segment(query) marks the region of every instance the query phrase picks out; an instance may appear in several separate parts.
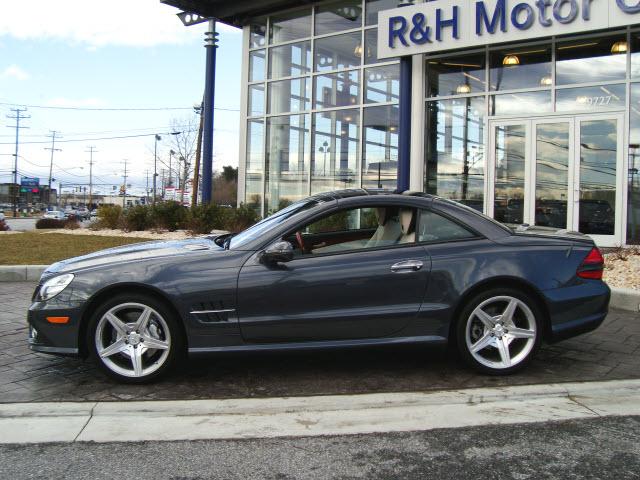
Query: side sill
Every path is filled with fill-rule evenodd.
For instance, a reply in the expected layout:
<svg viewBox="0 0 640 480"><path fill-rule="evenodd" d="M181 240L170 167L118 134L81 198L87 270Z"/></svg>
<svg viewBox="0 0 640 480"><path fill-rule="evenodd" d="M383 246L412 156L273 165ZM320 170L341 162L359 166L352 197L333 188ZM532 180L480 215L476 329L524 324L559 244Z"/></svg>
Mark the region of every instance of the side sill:
<svg viewBox="0 0 640 480"><path fill-rule="evenodd" d="M444 337L438 336L415 336L411 337L405 337L374 339L342 340L279 343L257 344L247 344L227 346L189 348L188 353L194 355L224 352L244 352L267 351L302 350L345 348L374 346L395 345L419 343L442 344L446 344L448 340Z"/></svg>
<svg viewBox="0 0 640 480"><path fill-rule="evenodd" d="M61 355L70 356L78 356L79 352L78 348L55 347L33 344L29 344L29 348L34 351L45 353Z"/></svg>

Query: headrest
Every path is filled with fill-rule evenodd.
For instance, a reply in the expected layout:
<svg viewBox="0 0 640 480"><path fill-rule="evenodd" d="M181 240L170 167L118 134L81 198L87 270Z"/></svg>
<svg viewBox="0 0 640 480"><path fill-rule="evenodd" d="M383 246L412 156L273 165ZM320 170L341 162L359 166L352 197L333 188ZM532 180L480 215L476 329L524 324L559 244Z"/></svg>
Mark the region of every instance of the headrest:
<svg viewBox="0 0 640 480"><path fill-rule="evenodd" d="M379 226L383 226L386 224L388 211L387 208L383 207L379 207L377 208L376 209L376 214Z"/></svg>
<svg viewBox="0 0 640 480"><path fill-rule="evenodd" d="M401 208L400 211L400 220L402 233L405 235L409 234L413 229L413 209L409 209Z"/></svg>

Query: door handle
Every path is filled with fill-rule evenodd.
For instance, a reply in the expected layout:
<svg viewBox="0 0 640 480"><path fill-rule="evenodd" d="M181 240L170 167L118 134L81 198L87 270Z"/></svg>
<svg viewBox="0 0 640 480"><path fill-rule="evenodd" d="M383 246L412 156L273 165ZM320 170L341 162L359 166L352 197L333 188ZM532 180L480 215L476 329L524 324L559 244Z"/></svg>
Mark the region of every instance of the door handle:
<svg viewBox="0 0 640 480"><path fill-rule="evenodd" d="M420 270L423 266L423 262L418 260L406 260L396 263L391 266L391 271L395 273L414 272Z"/></svg>

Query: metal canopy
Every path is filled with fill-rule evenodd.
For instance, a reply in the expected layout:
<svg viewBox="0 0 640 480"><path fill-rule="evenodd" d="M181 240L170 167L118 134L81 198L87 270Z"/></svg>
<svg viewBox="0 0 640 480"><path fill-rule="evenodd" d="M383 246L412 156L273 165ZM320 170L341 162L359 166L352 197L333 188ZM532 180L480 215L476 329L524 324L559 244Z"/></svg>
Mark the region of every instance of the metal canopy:
<svg viewBox="0 0 640 480"><path fill-rule="evenodd" d="M272 13L272 12L285 9L317 3L309 0L195 0L161 0L162 3L173 6L187 12L199 14L204 17L214 17L219 21L226 24L240 27L248 23L249 19Z"/></svg>

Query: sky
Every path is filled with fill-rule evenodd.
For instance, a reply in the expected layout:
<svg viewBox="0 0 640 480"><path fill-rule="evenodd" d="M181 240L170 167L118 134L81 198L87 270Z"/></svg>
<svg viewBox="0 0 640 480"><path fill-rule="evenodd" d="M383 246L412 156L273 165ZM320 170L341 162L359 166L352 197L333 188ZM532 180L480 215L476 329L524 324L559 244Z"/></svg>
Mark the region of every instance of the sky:
<svg viewBox="0 0 640 480"><path fill-rule="evenodd" d="M154 133L169 133L173 121L185 125L198 122L192 106L200 103L204 91L205 63L204 33L207 24L185 27L175 15L179 10L154 0L23 0L12 2L0 0L0 183L11 181L15 147L15 120L6 117L15 114L9 109L26 107L29 118L20 123L28 128L19 130L18 175L41 177L42 185L48 182L51 140L50 131L59 131L53 167L54 184L89 184L89 146L95 146L93 174L95 184L121 184L126 159L131 193L143 193L146 182L146 171L153 172L154 154ZM214 170L221 170L223 165L237 166L238 160L241 51L241 30L219 24L220 39L217 54L214 147ZM170 138L162 134L162 141L158 142L158 170L169 162Z"/></svg>

